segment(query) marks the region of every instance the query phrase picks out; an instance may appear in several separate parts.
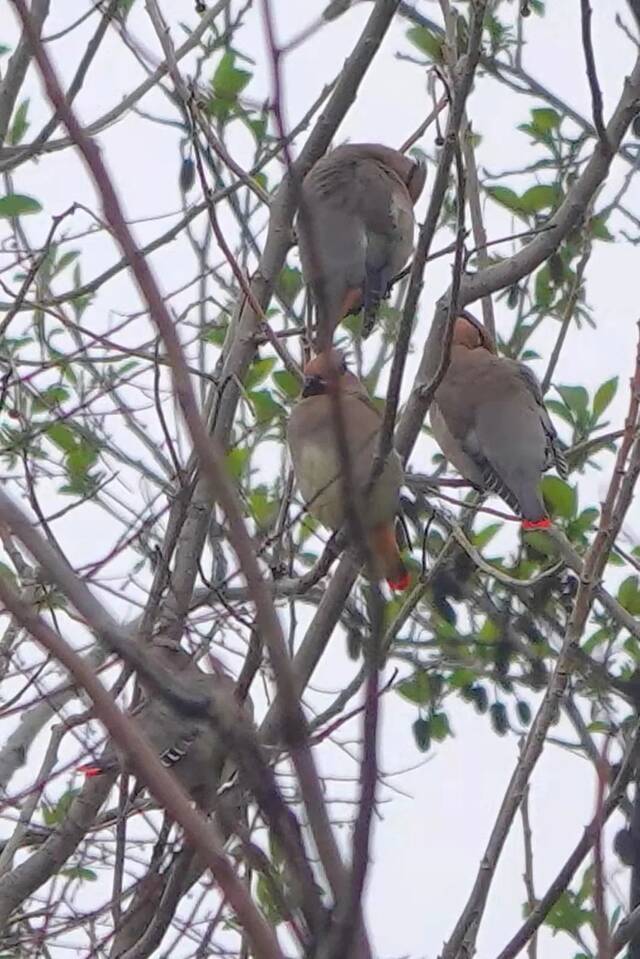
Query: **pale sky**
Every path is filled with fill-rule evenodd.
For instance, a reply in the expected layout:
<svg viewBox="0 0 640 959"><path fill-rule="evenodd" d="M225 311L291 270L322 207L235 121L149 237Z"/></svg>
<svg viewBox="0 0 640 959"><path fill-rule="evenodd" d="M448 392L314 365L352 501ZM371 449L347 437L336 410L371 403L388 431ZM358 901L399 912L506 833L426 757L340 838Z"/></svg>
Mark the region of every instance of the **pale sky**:
<svg viewBox="0 0 640 959"><path fill-rule="evenodd" d="M453 737L430 751L427 763L414 746L411 731L418 712L394 694L384 697L382 767L388 772L421 765L391 780L403 793L382 792L388 800L376 825L366 913L379 959L436 959L465 902L504 791L517 758L516 736L497 737L469 705L450 703ZM554 382L594 387L618 373L622 384L607 414L613 429L623 425L636 338L638 250L624 241L614 244L596 243L586 292L598 328L572 328ZM577 841L594 808L596 781L590 764L553 745L547 746L531 781L536 890L542 893ZM336 139L401 144L430 110L423 71L395 55L417 52L405 39L407 24L399 17L387 36ZM180 210L177 180L179 161L175 130L129 115L97 137L130 219ZM590 101L579 37L579 0L549 0L546 18L529 17L524 63L531 73L573 107L589 116ZM361 2L288 57L285 70L286 121L295 124L324 85L339 72L372 6ZM529 162L532 150L527 136L514 129L540 101L517 95L482 75L469 101L469 114L482 141L477 160L493 173ZM495 878L478 943L478 959L490 959L518 929L525 892L522 880L522 834L519 823L512 831ZM98 209L87 176L68 150L45 157L16 173L14 189L39 197L49 215L59 213L76 199ZM76 105L84 123L96 119L142 79L141 69L116 36L107 37ZM623 0L592 4L595 53L608 117L635 56L632 45L615 24L616 11L631 23ZM103 511L87 507L90 525L79 528L75 514L56 523L56 532L77 565L106 553L118 532ZM128 278L121 274L102 288L84 321L101 333L116 322L118 311L133 312L137 303ZM235 45L256 60L254 78L245 93L261 102L268 96L270 80L261 17L252 11ZM448 285L450 264L445 258L428 266L414 345L416 351L404 382L409 384L437 298ZM183 238L150 258L164 291L175 289L196 272L188 245ZM344 643L338 633L312 681L314 689L335 692L344 686L357 667L344 656ZM279 37L283 43L316 18L326 4L317 0L274 0ZM94 18L53 47L58 68L68 81L95 26ZM101 237L83 243L83 279L89 279L118 258L111 243ZM196 23L192 3L167 0L161 3L177 46L184 36L177 22ZM59 31L89 5L53 0L45 34ZM541 933L540 954L545 959L568 959L578 950L568 938ZM128 20L132 34L157 53L159 48L140 0ZM338 775L353 775L354 765L333 745L321 748L323 768ZM490 238L508 235L513 226L506 212L487 202L484 210ZM533 366L541 375L558 330L553 321L546 320L535 344L544 358ZM583 506L600 494L608 472L580 478L580 501ZM32 134L49 114L32 76L30 80ZM139 105L154 115L174 116L166 100L155 92ZM136 234L141 243L166 230L173 219L137 225ZM413 469L428 472L433 447L421 443L409 463ZM248 160L246 135L236 132L229 141L235 158L243 166ZM43 239L49 217L33 217L24 223L33 242ZM619 162L599 201L612 197L627 167ZM145 321L119 335L119 342L141 343L145 338ZM3 42L15 28L7 2L0 13ZM512 320L503 303L496 303L498 328L506 334ZM606 866L626 892L626 881L608 848ZM640 190L636 182L626 193L627 207L640 211ZM439 21L438 3L421 0L416 8ZM638 543L640 512L629 513L628 532ZM125 619L133 612L99 593L110 608ZM423 216L433 175L432 167L418 211ZM419 145L433 155L433 133L430 129ZM194 300L194 287L175 301L176 309ZM318 691L307 699L316 707L331 700ZM358 726L351 724L340 731L339 739L353 738ZM563 722L553 733L575 739ZM127 556L109 570L123 574ZM17 776L11 791L29 779ZM220 656L234 670L237 660ZM442 233L435 248L449 241ZM56 289L67 289L68 276Z"/></svg>

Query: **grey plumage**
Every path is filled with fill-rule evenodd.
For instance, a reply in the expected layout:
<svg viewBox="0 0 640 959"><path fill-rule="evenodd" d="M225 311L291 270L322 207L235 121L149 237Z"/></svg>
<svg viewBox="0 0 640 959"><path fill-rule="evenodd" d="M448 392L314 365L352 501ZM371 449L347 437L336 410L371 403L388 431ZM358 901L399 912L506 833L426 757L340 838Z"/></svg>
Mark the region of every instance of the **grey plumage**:
<svg viewBox="0 0 640 959"><path fill-rule="evenodd" d="M563 478L567 473L566 462L560 449L556 432L544 404L539 384L533 373L521 363L497 356L486 332L474 319L465 314L456 320L449 368L435 395L431 411L431 423L434 434L446 457L462 475L480 489L496 492L528 523L546 523L546 512L539 486L542 473L554 466Z"/></svg>
<svg viewBox="0 0 640 959"><path fill-rule="evenodd" d="M159 694L143 687L144 697L130 713L140 725L141 730L165 767L173 772L191 797L199 801L211 790L215 791L226 752L216 731L206 716L185 715ZM153 654L159 664L178 676L181 682L195 695L225 697L231 708L242 709L233 699L233 682L228 676L204 673L180 647L160 639L154 643ZM118 767L128 768L127 754L112 742L100 757L80 768L89 777Z"/></svg>
<svg viewBox="0 0 640 959"><path fill-rule="evenodd" d="M310 286L317 309L318 327L316 342L323 348L329 346L334 329L344 316L364 310L364 336L371 331L381 299L387 295L391 280L402 270L413 249L414 219L413 206L422 191L426 176L426 168L393 149L377 144L355 144L338 147L316 163L303 182L297 226L300 254L305 282Z"/></svg>

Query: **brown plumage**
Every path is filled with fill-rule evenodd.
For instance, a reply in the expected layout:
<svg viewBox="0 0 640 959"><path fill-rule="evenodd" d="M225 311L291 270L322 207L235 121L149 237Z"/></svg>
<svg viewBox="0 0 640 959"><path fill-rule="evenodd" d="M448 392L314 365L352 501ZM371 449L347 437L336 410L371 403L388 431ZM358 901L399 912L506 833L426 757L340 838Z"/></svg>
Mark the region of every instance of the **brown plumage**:
<svg viewBox="0 0 640 959"><path fill-rule="evenodd" d="M479 489L496 492L523 518L523 529L542 528L550 525L540 491L542 473L555 466L561 476L566 477L567 467L557 442L557 435L544 404L539 384L534 374L523 363L497 356L495 346L485 329L467 312L455 321L450 363L444 378L436 392L430 415L433 433L445 456L461 474Z"/></svg>
<svg viewBox="0 0 640 959"><path fill-rule="evenodd" d="M324 526L332 530L339 530L345 523L345 504L342 465L336 433L334 401L328 390L335 386L341 406L347 445L350 455L350 470L355 493L362 498L368 485L377 448L381 417L358 378L348 370L340 353L332 351L316 357L305 366L305 380L302 396L292 412L288 426L287 437L298 487L310 513ZM399 505L399 493L403 480L403 469L398 455L392 450L379 477L361 505L361 515L366 526L377 575L386 578L392 589L405 589L410 581L395 538L394 521Z"/></svg>
<svg viewBox="0 0 640 959"><path fill-rule="evenodd" d="M340 146L319 160L303 181L300 208L297 223L300 254L305 282L310 286L317 309L317 342L323 349L330 345L334 329L344 316L364 310L363 335L367 336L373 327L380 301L387 295L391 281L404 268L413 248L414 222L413 206L421 194L426 178L426 168L392 148L376 144L355 144Z"/></svg>

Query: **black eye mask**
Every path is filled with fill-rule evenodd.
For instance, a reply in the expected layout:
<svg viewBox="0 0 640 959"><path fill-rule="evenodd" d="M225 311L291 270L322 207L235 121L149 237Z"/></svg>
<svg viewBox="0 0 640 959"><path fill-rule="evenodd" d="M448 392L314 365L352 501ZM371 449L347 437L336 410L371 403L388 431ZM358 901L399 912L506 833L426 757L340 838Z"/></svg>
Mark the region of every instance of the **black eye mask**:
<svg viewBox="0 0 640 959"><path fill-rule="evenodd" d="M327 392L327 383L321 376L306 376L304 382L301 396L303 399L313 396L322 395Z"/></svg>

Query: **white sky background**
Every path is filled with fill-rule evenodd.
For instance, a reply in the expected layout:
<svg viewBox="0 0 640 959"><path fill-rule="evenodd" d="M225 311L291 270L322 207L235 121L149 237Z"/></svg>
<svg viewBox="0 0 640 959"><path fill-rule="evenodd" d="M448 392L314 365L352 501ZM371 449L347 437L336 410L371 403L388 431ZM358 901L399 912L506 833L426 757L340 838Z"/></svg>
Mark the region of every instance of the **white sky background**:
<svg viewBox="0 0 640 959"><path fill-rule="evenodd" d="M367 906L376 954L382 957L428 957L434 959L464 904L518 751L515 736L499 739L469 705L451 710L455 737L429 753L429 762L393 781L410 795L393 795L376 827ZM598 327L571 331L554 382L594 387L618 373L622 384L609 411L612 428L621 427L628 399L628 378L632 371L638 313L638 249L624 242L613 244L597 243L589 268L587 293ZM532 778L531 805L537 890L542 893L576 842L593 811L596 778L587 762L549 745ZM415 53L404 37L408 25L399 18L388 34L336 139L379 141L398 146L416 128L430 107L423 74L417 66L396 59L396 52ZM179 162L175 130L129 115L98 137L129 218L142 218L180 209L177 181ZM530 17L526 24L525 66L550 89L587 116L591 110L580 41L578 0L549 0L546 18ZM370 12L370 5L363 2L286 58L284 87L287 124L295 125L322 88L340 70ZM515 129L540 102L515 94L482 76L469 101L474 129L483 136L478 162L493 172L527 162L531 153L528 137ZM478 946L480 959L488 959L504 945L519 925L523 899L521 829L513 829L497 872ZM58 214L76 199L97 209L94 192L77 160L67 151L48 156L17 171L14 188L40 198L48 214ZM76 103L85 124L103 114L144 78L138 65L116 36L108 36L92 67L88 81ZM632 46L615 24L616 11L630 21L625 3L612 1L594 4L593 37L607 117L635 56ZM417 712L392 694L384 700L383 766L388 772L417 764L422 758L414 747L410 729ZM79 528L73 514L56 525L56 532L77 564L107 553L114 539L114 527L100 510L87 507L91 522ZM101 289L84 322L104 332L118 310L130 312L137 307L130 281L122 274ZM271 87L261 18L250 13L236 46L256 59L255 76L245 94L264 101ZM185 240L155 253L151 261L164 291L175 289L194 273L193 259ZM321 14L325 0L274 0L279 38L283 43ZM420 351L436 299L448 283L450 264L441 259L428 267L414 344ZM337 637L313 680L314 688L338 690L351 677L354 665L343 657L344 643ZM54 46L57 67L68 82L95 26L94 19ZM116 258L112 245L102 237L83 243L83 279L99 273ZM162 5L176 45L183 39L177 21L197 22L192 3L166 0ZM54 0L45 35L63 28L87 5ZM129 19L130 32L154 51L160 51L140 0ZM565 959L577 951L567 938L543 933L540 954L545 959ZM485 203L486 224L490 238L507 235L513 227L505 211ZM32 134L50 114L30 77ZM582 506L597 496L608 473L588 475L580 481ZM558 328L548 319L535 343L546 361ZM0 40L13 43L14 21L7 2L0 5ZM169 227L169 220L136 226L137 238L143 243ZM162 116L173 116L164 98L153 92L140 106ZM32 218L23 222L34 244L43 239L49 218ZM245 164L247 143L243 132L230 140L237 161ZM142 343L148 335L142 320L139 329L124 332L119 342ZM428 471L430 462L423 444L410 460L413 468ZM512 314L496 303L499 330L508 332ZM331 770L352 773L354 767L331 751ZM627 167L619 163L602 199L610 197ZM640 208L640 191L636 183L627 193L627 206ZM628 528L637 544L640 521L637 503ZM421 1L417 9L439 20L437 3ZM434 172L432 166L418 216L424 213ZM433 155L433 129L418 145ZM178 301L183 305L195 298L195 288ZM129 557L109 569L125 571ZM445 234L438 235L436 249L449 241ZM618 868L609 854L607 869ZM57 289L67 289L68 273ZM533 365L542 374L544 361ZM404 383L415 368L416 355Z"/></svg>

